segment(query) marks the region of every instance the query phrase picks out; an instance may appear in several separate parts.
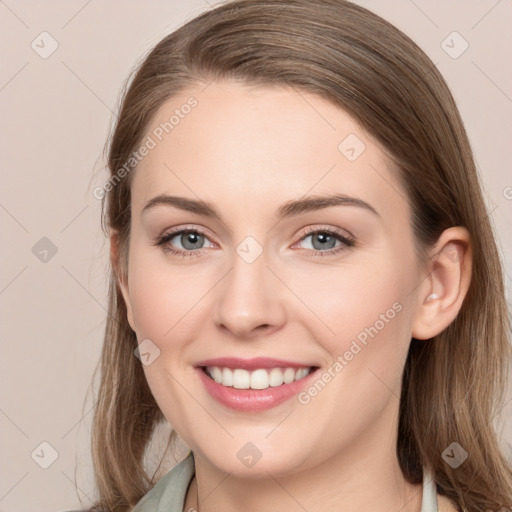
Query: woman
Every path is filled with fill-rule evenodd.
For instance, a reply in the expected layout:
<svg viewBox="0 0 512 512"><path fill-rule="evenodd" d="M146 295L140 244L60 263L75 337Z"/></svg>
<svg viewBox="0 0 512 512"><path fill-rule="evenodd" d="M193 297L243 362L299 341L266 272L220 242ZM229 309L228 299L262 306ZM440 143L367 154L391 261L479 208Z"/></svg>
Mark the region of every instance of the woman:
<svg viewBox="0 0 512 512"><path fill-rule="evenodd" d="M126 90L109 147L108 160L111 176L105 187L105 228L110 237L112 270L108 321L101 363L101 382L93 429L93 454L100 497L93 510L146 511L321 510L481 511L512 507L512 471L500 451L491 421L499 406L510 358L509 329L501 267L467 136L450 92L435 66L409 38L373 13L343 0L236 0L200 15L161 41L144 60ZM145 472L145 452L157 425L167 421L192 452L156 484Z"/></svg>

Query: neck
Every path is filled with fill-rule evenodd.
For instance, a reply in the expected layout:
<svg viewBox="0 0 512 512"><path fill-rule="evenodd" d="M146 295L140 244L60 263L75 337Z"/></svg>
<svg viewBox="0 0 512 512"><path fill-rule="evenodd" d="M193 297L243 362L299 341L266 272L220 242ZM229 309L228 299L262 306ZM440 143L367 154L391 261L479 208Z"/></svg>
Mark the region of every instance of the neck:
<svg viewBox="0 0 512 512"><path fill-rule="evenodd" d="M222 472L205 459L195 454L196 476L189 487L184 510L192 512L237 512L248 509L269 512L281 509L291 512L337 512L346 510L362 512L372 512L388 510L399 510L403 512L421 512L422 484L408 484L401 472L396 454L396 434L381 429L378 436L369 433L320 464L302 471L279 476L268 473L268 478L250 479Z"/></svg>

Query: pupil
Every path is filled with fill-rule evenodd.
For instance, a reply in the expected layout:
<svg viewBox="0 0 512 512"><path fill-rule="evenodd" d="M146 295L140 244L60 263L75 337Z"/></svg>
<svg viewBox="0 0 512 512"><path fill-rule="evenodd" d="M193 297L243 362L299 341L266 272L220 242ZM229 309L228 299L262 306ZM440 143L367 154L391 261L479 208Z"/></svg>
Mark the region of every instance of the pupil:
<svg viewBox="0 0 512 512"><path fill-rule="evenodd" d="M328 234L324 233L319 233L315 235L313 235L313 247L316 249L334 248L335 244L335 238ZM319 247L315 246L315 245L316 240L320 242L320 246ZM329 246L326 245L329 244ZM331 242L330 244L328 243Z"/></svg>
<svg viewBox="0 0 512 512"><path fill-rule="evenodd" d="M184 248L189 249L197 249L202 247L203 241L203 236L197 233L191 232L182 235L182 244Z"/></svg>

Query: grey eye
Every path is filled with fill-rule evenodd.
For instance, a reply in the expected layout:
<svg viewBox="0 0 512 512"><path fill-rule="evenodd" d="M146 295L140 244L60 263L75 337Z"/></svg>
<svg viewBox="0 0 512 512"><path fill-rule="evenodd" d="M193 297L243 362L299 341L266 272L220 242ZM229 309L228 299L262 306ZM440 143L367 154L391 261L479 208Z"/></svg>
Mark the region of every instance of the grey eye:
<svg viewBox="0 0 512 512"><path fill-rule="evenodd" d="M313 233L304 237L303 242L304 242L309 238L311 238L311 243L309 244L313 247L305 247L307 248L311 248L315 250L330 249L334 248L338 239L334 236L328 233L319 231L320 232Z"/></svg>
<svg viewBox="0 0 512 512"><path fill-rule="evenodd" d="M205 240L205 236L199 233L192 231L185 231L174 236L170 241L172 243L174 239L178 239L179 243L178 246L181 244L180 248L188 250L193 250L202 248Z"/></svg>

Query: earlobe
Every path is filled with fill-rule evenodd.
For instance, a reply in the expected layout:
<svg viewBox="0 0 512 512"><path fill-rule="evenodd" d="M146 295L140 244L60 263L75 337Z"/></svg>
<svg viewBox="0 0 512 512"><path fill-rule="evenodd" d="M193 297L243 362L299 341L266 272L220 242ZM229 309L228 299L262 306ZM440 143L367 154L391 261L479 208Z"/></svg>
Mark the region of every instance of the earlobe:
<svg viewBox="0 0 512 512"><path fill-rule="evenodd" d="M419 288L418 305L412 328L412 336L417 339L429 339L439 334L454 320L460 310L470 285L472 264L472 256L470 236L468 230L462 227L453 227L444 231L431 251L431 257L428 267L428 274Z"/></svg>
<svg viewBox="0 0 512 512"><path fill-rule="evenodd" d="M127 273L121 261L120 252L119 234L115 231L112 230L110 234L110 255L111 265L119 287L123 296L127 311L127 319L132 330L136 331L133 319L133 315L131 303L128 286Z"/></svg>

